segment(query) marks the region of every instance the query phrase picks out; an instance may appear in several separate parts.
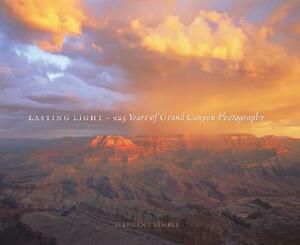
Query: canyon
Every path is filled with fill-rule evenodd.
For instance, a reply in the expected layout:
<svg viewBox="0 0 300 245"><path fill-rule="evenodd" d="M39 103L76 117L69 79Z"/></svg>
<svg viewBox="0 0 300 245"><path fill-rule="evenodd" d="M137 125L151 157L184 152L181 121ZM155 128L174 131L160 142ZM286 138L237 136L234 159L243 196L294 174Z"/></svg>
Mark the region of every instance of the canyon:
<svg viewBox="0 0 300 245"><path fill-rule="evenodd" d="M188 245L251 244L282 244L286 245L300 244L300 139L272 136L257 137L249 134L236 134L234 135L180 135L158 136L135 136L131 137L103 135L91 137L68 137L50 140L0 140L0 238L1 244L101 244L105 245L118 244L184 244ZM151 227L151 223L167 224L171 223L179 225L167 227ZM146 224L138 228L129 224Z"/></svg>

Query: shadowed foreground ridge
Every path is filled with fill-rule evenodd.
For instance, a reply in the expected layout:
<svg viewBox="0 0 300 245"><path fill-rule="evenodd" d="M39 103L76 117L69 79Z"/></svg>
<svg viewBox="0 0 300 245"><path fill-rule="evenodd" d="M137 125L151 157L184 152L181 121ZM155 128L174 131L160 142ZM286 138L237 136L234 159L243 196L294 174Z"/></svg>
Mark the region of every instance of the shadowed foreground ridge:
<svg viewBox="0 0 300 245"><path fill-rule="evenodd" d="M250 135L188 136L143 136L126 138L121 136L99 136L89 138L64 138L46 141L27 140L25 146L24 141L16 140L1 140L0 167L0 240L7 244L100 244L151 244L203 244L207 245L232 244L300 244L300 140L284 137L266 136L260 138ZM131 227L139 223L176 223L179 227L160 228L150 227ZM118 224L130 224L128 228L119 227Z"/></svg>

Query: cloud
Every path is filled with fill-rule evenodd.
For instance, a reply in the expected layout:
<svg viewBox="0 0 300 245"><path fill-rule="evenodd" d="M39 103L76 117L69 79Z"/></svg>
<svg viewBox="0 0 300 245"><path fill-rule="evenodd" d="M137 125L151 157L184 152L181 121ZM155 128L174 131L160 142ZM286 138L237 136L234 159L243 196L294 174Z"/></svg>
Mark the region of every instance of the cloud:
<svg viewBox="0 0 300 245"><path fill-rule="evenodd" d="M280 4L272 13L268 18L266 21L265 25L271 26L273 27L280 23L283 19L287 17L293 7L296 7L296 1L294 0L289 0L291 1L286 1Z"/></svg>
<svg viewBox="0 0 300 245"><path fill-rule="evenodd" d="M5 117L5 128L9 127L9 121L16 119L14 125L15 135L21 134L25 127L22 123L24 116L30 112L71 112L92 112L103 111L115 113L133 111L139 113L160 112L179 113L183 112L202 113L216 113L225 111L235 113L254 113L258 111L265 114L266 122L256 127L250 125L169 123L152 126L140 124L117 128L118 132L128 132L129 128L141 133L152 132L166 133L249 132L259 134L274 133L300 136L295 129L300 128L299 105L298 99L300 67L297 15L293 8L300 5L295 2L292 8L270 0L258 1L245 1L240 4L235 1L227 0L221 2L216 0L208 1L190 0L186 1L130 0L89 0L82 3L78 1L5 1L5 15L1 15L0 56L0 118ZM49 135L59 135L68 125L53 125L40 126L36 125L26 125L28 131L43 127L41 134L48 128ZM97 125L70 125L78 133L97 131ZM105 125L100 131L113 132L115 125ZM49 56L49 52L55 51L59 54ZM21 13L20 9L27 10L26 16ZM40 46L33 48L34 43Z"/></svg>
<svg viewBox="0 0 300 245"><path fill-rule="evenodd" d="M61 50L65 37L81 35L82 31L82 27L85 17L83 11L81 10L79 1L75 0L47 0L43 1L35 0L14 0L16 1L5 0L5 6L11 15L17 20L27 27L39 31L43 32L49 35L50 39L44 40L36 40L39 47L45 50L56 52Z"/></svg>
<svg viewBox="0 0 300 245"><path fill-rule="evenodd" d="M111 89L111 85L117 86L119 74L117 67L113 68L104 68L82 59L67 59L62 55L50 55L43 52L38 52L38 49L13 39L3 33L0 36L0 106L0 127L1 137L32 137L36 135L39 137L56 137L64 131L69 132L73 131L75 135L88 134L92 134L99 130L103 131L106 129L113 131L114 128L118 129L118 125L110 126L111 125L69 124L49 124L29 123L27 120L29 114L34 113L38 114L49 113L99 113L99 111L114 111L118 109L116 105L124 103L132 99L130 94L122 94ZM60 74L60 76L50 77L49 74Z"/></svg>
<svg viewBox="0 0 300 245"><path fill-rule="evenodd" d="M136 100L127 108L141 113L166 111L172 113L190 112L197 113L216 113L225 111L235 113L254 113L258 111L265 114L267 123L260 125L256 128L250 125L234 125L218 123L204 124L180 124L172 123L152 126L146 125L136 125L135 129L142 133L146 131L151 132L246 132L262 134L272 132L272 128L276 128L275 133L279 133L278 118L292 121L300 127L300 119L294 110L284 113L278 112L283 105L296 105L297 96L295 92L300 89L297 79L299 75L300 61L296 51L290 51L291 47L280 41L283 32L279 32L271 26L262 24L254 24L244 19L236 19L222 12L206 11L201 11L194 17L187 19L178 15L170 15L150 21L142 18L125 20L119 25L113 22L99 32L93 33L89 36L96 39L103 49L101 59L110 64L116 64L124 70L127 77L131 82L125 89L136 92ZM197 52L203 45L208 47L205 51ZM292 132L295 137L295 130L282 130L283 133ZM222 47L223 52L215 52L216 47ZM236 40L239 45L231 45ZM292 47L297 50L297 45Z"/></svg>
<svg viewBox="0 0 300 245"><path fill-rule="evenodd" d="M39 94L35 95L29 95L25 97L35 102L36 102L44 104L58 104L67 103L69 102L74 103L79 102L79 98L76 97L71 95L67 95L51 94Z"/></svg>
<svg viewBox="0 0 300 245"><path fill-rule="evenodd" d="M141 39L141 46L146 48L152 51L164 54L167 53L181 56L194 57L214 58L222 60L239 60L243 58L244 52L244 45L246 38L242 28L232 22L234 21L226 14L213 11L200 11L198 15L189 23L185 24L176 16L167 16L163 22L154 27L149 27L142 25L138 19L131 22L132 29L136 32Z"/></svg>

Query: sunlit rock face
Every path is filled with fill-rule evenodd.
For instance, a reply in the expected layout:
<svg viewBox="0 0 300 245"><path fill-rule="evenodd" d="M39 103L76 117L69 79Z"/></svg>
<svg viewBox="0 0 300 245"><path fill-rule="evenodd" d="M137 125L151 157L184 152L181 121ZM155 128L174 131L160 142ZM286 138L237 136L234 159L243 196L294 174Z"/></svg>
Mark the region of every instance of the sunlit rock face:
<svg viewBox="0 0 300 245"><path fill-rule="evenodd" d="M89 145L90 145L91 148L105 148L122 149L126 150L126 149L130 150L131 149L136 149L139 147L133 143L130 139L122 137L123 136L96 136L91 140Z"/></svg>
<svg viewBox="0 0 300 245"><path fill-rule="evenodd" d="M142 148L137 145L130 139L120 136L101 136L99 135L92 138L89 143L89 147L93 149L94 151L85 161L93 165L98 165L99 161L106 161L112 164L117 164L125 162L130 163L135 162L140 157L146 153Z"/></svg>
<svg viewBox="0 0 300 245"><path fill-rule="evenodd" d="M100 143L103 138L104 137L99 135L97 136L96 136L90 141L89 146L92 148L97 148L97 147Z"/></svg>

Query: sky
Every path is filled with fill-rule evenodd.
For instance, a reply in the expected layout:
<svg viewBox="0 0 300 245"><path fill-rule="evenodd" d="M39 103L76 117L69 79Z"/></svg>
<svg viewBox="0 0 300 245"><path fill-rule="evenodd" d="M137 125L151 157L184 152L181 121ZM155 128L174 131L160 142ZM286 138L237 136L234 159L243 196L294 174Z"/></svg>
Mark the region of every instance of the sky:
<svg viewBox="0 0 300 245"><path fill-rule="evenodd" d="M116 134L225 133L249 133L257 135L276 135L300 137L300 21L299 16L300 2L296 0L223 0L43 0L2 0L0 7L0 138L52 138L66 136L79 136L99 134ZM174 114L186 113L201 114L217 114L223 112L231 114L252 114L260 111L265 117L264 121L258 124L241 124L221 122L202 123L172 122L156 124L142 123L123 124L110 122L92 123L50 122L28 122L28 115L63 114L100 114L115 115L131 113L141 114L163 112Z"/></svg>

